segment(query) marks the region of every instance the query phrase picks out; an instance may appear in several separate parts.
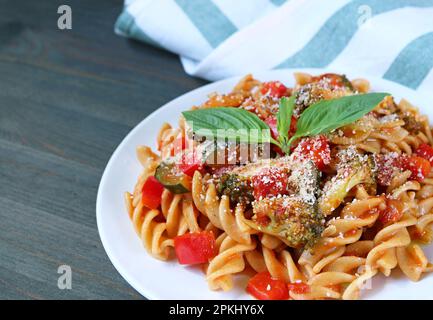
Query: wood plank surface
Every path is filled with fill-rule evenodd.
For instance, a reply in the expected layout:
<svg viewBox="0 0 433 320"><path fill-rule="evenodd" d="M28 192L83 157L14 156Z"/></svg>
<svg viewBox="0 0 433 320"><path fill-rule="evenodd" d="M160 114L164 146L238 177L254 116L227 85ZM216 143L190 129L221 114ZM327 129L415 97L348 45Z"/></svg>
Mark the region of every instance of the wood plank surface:
<svg viewBox="0 0 433 320"><path fill-rule="evenodd" d="M104 168L113 151L129 131L146 116L166 102L205 83L186 75L181 67L178 57L150 46L116 36L113 31L114 23L123 5L122 0L94 0L44 1L0 0L0 246L0 299L138 299L143 298L128 285L112 266L101 244L96 225L95 208L97 188ZM73 30L58 30L57 25L57 7L65 2L72 7ZM73 277L71 290L60 290L57 285L59 265L71 265Z"/></svg>

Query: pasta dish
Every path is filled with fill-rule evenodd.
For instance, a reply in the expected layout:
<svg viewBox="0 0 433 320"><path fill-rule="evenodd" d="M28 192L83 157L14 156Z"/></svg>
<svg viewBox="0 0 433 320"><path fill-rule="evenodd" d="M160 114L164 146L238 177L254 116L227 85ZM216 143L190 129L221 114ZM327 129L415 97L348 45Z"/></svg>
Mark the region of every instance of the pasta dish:
<svg viewBox="0 0 433 320"><path fill-rule="evenodd" d="M364 79L349 80L343 75L329 73L316 76L303 73L295 73L296 85L291 89L279 81L261 82L250 75L245 76L228 94L211 93L206 101L181 113L177 128L165 123L157 135L157 151L145 146L137 146L137 156L143 168L132 193L125 192L126 208L135 229L149 255L161 260L175 260L184 265L200 265L211 290L231 290L235 284L234 279L239 273L250 277L244 289L255 298L268 300L305 299L358 299L375 275L391 276L392 270L398 269L412 281L417 281L433 269L421 247L432 242L433 210L433 138L428 119L406 100L397 101L388 93L370 92L370 83Z"/></svg>

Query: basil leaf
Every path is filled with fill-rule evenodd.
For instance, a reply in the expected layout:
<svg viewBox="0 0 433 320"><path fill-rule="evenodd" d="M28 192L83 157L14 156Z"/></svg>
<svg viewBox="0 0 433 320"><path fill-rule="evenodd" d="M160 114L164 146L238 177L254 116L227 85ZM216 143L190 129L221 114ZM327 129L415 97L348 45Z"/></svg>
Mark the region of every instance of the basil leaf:
<svg viewBox="0 0 433 320"><path fill-rule="evenodd" d="M200 109L181 112L194 133L200 136L217 139L234 140L242 142L257 143L271 142L276 143L271 137L269 126L254 114L243 109L228 107L213 107L215 108Z"/></svg>
<svg viewBox="0 0 433 320"><path fill-rule="evenodd" d="M287 145L289 138L288 134L290 129L291 121L292 116L295 103L295 97L293 96L288 99L285 97L281 98L277 115L277 128L279 135L279 140L280 144L284 146Z"/></svg>
<svg viewBox="0 0 433 320"><path fill-rule="evenodd" d="M294 137L291 138L291 141L301 137L317 135L322 133L326 133L356 121L366 114L374 109L389 94L385 93L371 93L367 94L363 94L350 96L346 96L341 98L329 100L323 100L316 103L307 108L301 115L297 123L297 130Z"/></svg>

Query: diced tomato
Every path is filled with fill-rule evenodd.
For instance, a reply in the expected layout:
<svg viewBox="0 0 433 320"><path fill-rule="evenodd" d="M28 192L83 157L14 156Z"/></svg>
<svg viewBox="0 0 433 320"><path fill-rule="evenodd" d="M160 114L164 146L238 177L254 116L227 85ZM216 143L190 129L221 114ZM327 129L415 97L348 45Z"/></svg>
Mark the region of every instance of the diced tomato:
<svg viewBox="0 0 433 320"><path fill-rule="evenodd" d="M192 177L194 175L195 171L200 171L202 174L204 171L204 165L202 161L202 159L198 154L197 152L193 151L194 152L183 153L180 159L179 167L181 171L187 175Z"/></svg>
<svg viewBox="0 0 433 320"><path fill-rule="evenodd" d="M153 176L149 176L145 182L142 188L142 204L150 209L156 209L160 206L161 202L161 196L163 192L164 188L164 186Z"/></svg>
<svg viewBox="0 0 433 320"><path fill-rule="evenodd" d="M429 161L432 166L433 164L433 149L430 145L423 143L425 144L421 144L415 152L416 155L425 159Z"/></svg>
<svg viewBox="0 0 433 320"><path fill-rule="evenodd" d="M403 214L403 205L400 201L392 199L386 199L386 203L387 205L385 209L380 211L379 212L379 221L384 225L385 225L399 221L402 218Z"/></svg>
<svg viewBox="0 0 433 320"><path fill-rule="evenodd" d="M330 162L331 158L331 153L328 141L325 136L321 135L316 137L311 138L307 138L301 141L295 149L295 153L299 153L300 156L307 159L311 159L315 164L319 170L323 171Z"/></svg>
<svg viewBox="0 0 433 320"><path fill-rule="evenodd" d="M256 175L252 177L252 181L254 190L254 197L257 199L263 198L268 196L272 196L283 195L287 193L288 185L288 173L282 169L277 167L269 167L271 168L266 168L261 171Z"/></svg>
<svg viewBox="0 0 433 320"><path fill-rule="evenodd" d="M279 81L272 81L268 82L264 82L261 89L261 93L264 95L268 94L268 95L276 98L280 98L289 94L289 90L288 89L284 84Z"/></svg>
<svg viewBox="0 0 433 320"><path fill-rule="evenodd" d="M421 157L415 156L402 156L401 159L401 165L403 170L409 170L413 173L412 174L410 178L414 180L420 181L420 182L424 180L426 176L430 173L431 169L431 165L429 161Z"/></svg>
<svg viewBox="0 0 433 320"><path fill-rule="evenodd" d="M249 280L246 290L251 295L260 300L287 300L289 297L288 293L288 289L284 281L273 278L268 271L258 273Z"/></svg>
<svg viewBox="0 0 433 320"><path fill-rule="evenodd" d="M309 285L301 282L297 283L289 283L288 286L289 295L291 294L289 293L298 294L305 294L309 293L311 289Z"/></svg>
<svg viewBox="0 0 433 320"><path fill-rule="evenodd" d="M201 231L203 232L189 233L185 234L174 238L174 246L176 255L180 264L185 264L189 265L205 263L212 259L216 254L216 249L215 238L213 232L209 231Z"/></svg>

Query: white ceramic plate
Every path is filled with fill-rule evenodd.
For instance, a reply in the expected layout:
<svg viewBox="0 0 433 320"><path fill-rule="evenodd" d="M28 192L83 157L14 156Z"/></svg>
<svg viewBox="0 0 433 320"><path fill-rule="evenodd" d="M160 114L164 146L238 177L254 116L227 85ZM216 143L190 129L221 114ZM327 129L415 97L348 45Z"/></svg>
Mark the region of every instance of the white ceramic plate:
<svg viewBox="0 0 433 320"><path fill-rule="evenodd" d="M163 262L149 256L135 232L124 206L123 195L125 191L132 190L142 169L136 157L135 149L139 145L147 145L156 149L156 135L163 122L168 122L176 127L180 112L205 101L209 93L216 91L222 93L230 91L240 78L232 78L204 86L185 94L161 107L138 124L126 137L113 154L106 167L99 186L96 210L98 228L103 245L112 263L129 284L148 299L250 299L244 290L246 280L244 276L238 279L234 289L229 292L217 292L209 290L203 273L198 269L179 265L175 261ZM394 271L390 278L378 276L373 280L372 289L363 291L362 298L367 299L433 299L433 276L425 275L419 283L413 283L403 277L400 271ZM390 92L399 100L404 97L419 107L423 113L429 115L433 120L433 106L431 100L420 96L410 89L388 81L369 78L373 91ZM289 86L294 85L293 70L274 70L253 75L261 81L279 80ZM333 70L306 69L302 71L314 74L339 71ZM433 259L433 245L425 248L429 259ZM342 71L351 78L357 78L363 75Z"/></svg>

